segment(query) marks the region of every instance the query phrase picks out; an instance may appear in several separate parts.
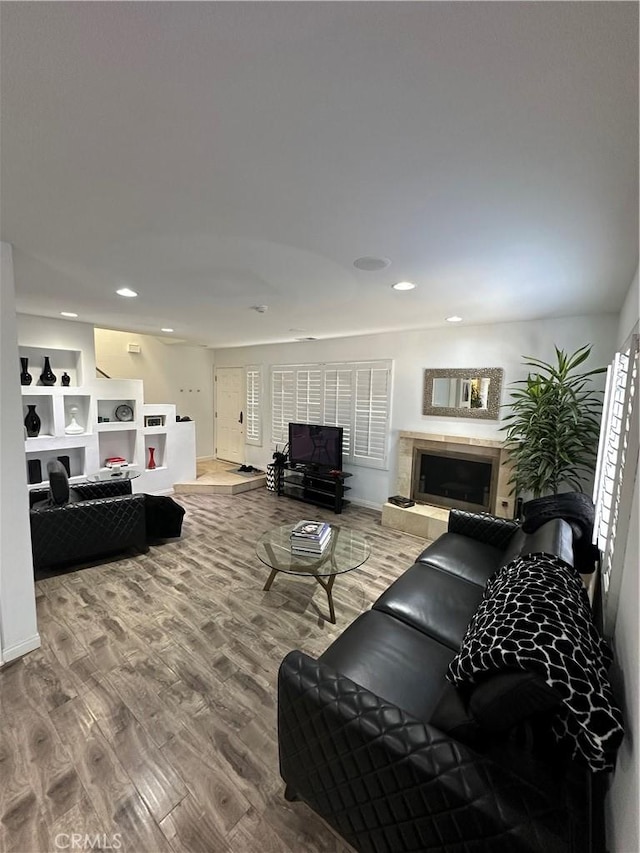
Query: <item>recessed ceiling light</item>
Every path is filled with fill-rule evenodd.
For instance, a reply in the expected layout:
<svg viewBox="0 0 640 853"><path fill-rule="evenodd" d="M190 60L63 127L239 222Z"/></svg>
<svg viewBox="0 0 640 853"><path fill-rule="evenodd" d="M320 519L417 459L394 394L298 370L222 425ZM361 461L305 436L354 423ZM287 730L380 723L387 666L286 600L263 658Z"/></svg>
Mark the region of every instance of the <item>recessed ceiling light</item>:
<svg viewBox="0 0 640 853"><path fill-rule="evenodd" d="M63 311L59 313L62 314L60 315L66 317L71 318L77 318L79 314L72 312Z"/></svg>
<svg viewBox="0 0 640 853"><path fill-rule="evenodd" d="M369 256L364 256L359 258L358 258L353 262L353 266L358 269L364 271L371 271L369 272L378 271L387 268L391 263L390 259L386 258L380 258Z"/></svg>
<svg viewBox="0 0 640 853"><path fill-rule="evenodd" d="M392 285L392 288L399 291L406 291L414 289L416 286L414 283L406 281L402 281L396 283Z"/></svg>
<svg viewBox="0 0 640 853"><path fill-rule="evenodd" d="M121 296L130 298L137 297L138 293L127 287L124 287L117 290L116 293Z"/></svg>
<svg viewBox="0 0 640 853"><path fill-rule="evenodd" d="M452 323L458 323L462 321L462 317L456 315L452 315L452 316L446 318L446 321Z"/></svg>
<svg viewBox="0 0 640 853"><path fill-rule="evenodd" d="M175 329L166 327L161 329L162 332L170 333L174 331L174 330Z"/></svg>

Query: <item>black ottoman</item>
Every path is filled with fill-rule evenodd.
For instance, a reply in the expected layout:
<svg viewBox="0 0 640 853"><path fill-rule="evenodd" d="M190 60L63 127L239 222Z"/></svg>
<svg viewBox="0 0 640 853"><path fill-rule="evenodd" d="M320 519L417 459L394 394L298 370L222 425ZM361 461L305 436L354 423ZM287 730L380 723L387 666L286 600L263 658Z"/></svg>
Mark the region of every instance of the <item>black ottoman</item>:
<svg viewBox="0 0 640 853"><path fill-rule="evenodd" d="M153 540L180 537L181 530L185 509L170 497L145 494L145 511L147 540Z"/></svg>

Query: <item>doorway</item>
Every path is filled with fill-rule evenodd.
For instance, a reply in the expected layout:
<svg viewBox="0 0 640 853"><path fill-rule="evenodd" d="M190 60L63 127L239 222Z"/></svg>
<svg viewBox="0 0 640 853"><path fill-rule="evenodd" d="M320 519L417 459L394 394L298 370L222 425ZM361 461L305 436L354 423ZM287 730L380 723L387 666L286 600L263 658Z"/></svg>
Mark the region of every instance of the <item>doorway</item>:
<svg viewBox="0 0 640 853"><path fill-rule="evenodd" d="M215 428L216 458L235 463L244 464L244 450L245 438L244 417L243 368L215 368Z"/></svg>

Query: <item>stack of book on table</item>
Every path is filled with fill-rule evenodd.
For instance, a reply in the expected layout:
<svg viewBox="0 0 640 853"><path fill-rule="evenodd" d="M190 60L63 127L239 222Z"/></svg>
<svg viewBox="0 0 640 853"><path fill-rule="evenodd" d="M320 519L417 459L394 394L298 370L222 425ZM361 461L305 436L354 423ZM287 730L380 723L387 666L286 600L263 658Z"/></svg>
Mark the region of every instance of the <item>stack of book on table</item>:
<svg viewBox="0 0 640 853"><path fill-rule="evenodd" d="M319 555L323 553L331 537L331 526L325 522L305 521L298 522L291 532L291 552L295 554L306 555Z"/></svg>

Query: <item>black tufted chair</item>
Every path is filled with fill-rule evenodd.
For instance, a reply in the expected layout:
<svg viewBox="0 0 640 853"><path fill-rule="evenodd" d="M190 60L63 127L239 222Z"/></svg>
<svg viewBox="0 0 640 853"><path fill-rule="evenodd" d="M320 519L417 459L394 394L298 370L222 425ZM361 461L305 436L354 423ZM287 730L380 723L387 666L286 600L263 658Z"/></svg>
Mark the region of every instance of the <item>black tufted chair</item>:
<svg viewBox="0 0 640 853"><path fill-rule="evenodd" d="M131 494L131 482L127 480L79 484L70 489L65 469L57 461L48 467L50 490L34 490L29 493L31 538L34 570L53 567L60 564L90 560L110 553L132 549L142 553L147 550L145 514L145 494Z"/></svg>

